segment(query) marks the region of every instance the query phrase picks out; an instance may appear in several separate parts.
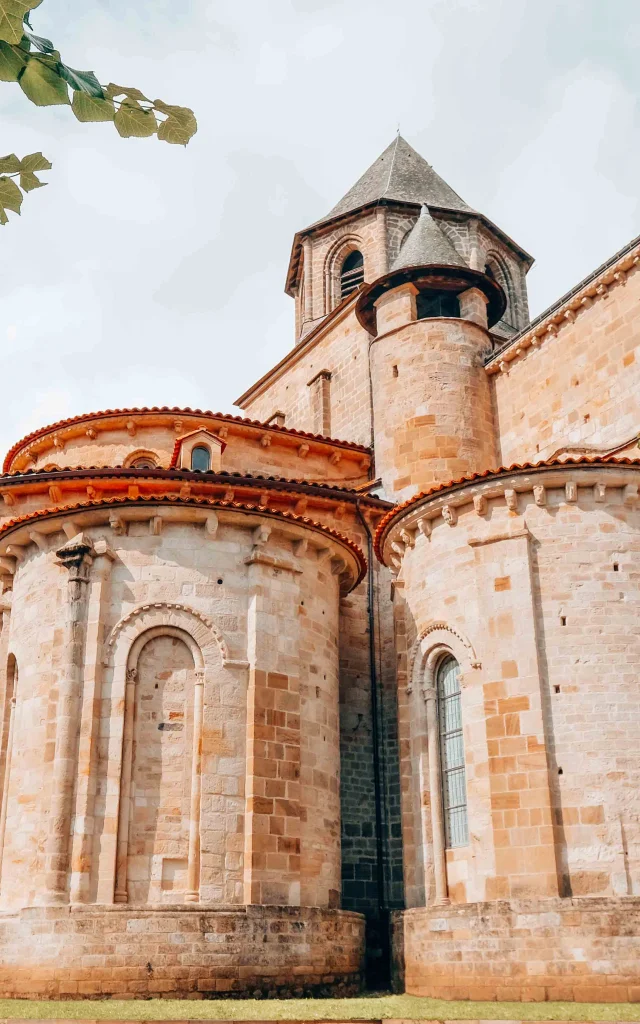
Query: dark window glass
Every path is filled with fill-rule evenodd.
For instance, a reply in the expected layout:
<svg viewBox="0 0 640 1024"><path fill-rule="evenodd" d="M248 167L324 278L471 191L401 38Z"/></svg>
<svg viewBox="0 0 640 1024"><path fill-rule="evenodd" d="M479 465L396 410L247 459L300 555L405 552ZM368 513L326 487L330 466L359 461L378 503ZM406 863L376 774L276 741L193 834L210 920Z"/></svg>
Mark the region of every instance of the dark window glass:
<svg viewBox="0 0 640 1024"><path fill-rule="evenodd" d="M350 253L346 258L342 266L340 282L341 284L341 298L343 299L359 287L364 282L364 266L362 253L356 250Z"/></svg>
<svg viewBox="0 0 640 1024"><path fill-rule="evenodd" d="M465 758L461 710L461 693L459 671L459 666L453 657L448 657L440 664L437 674L437 684L444 820L446 845L450 848L468 845L468 825Z"/></svg>
<svg viewBox="0 0 640 1024"><path fill-rule="evenodd" d="M426 290L418 293L416 300L417 320L436 317L460 317L460 305L457 295L448 291L432 291Z"/></svg>
<svg viewBox="0 0 640 1024"><path fill-rule="evenodd" d="M192 450L191 459L191 466L192 470L204 472L209 471L211 467L211 455L209 449L203 446L197 446Z"/></svg>

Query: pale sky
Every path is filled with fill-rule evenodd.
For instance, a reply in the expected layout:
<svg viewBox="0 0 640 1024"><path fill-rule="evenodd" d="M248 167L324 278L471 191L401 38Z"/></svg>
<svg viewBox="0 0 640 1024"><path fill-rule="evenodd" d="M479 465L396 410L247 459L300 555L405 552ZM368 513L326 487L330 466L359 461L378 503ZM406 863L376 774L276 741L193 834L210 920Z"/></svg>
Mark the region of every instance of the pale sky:
<svg viewBox="0 0 640 1024"><path fill-rule="evenodd" d="M529 277L531 311L534 316L640 232L639 24L636 0L354 0L91 0L45 0L32 18L36 33L52 38L69 65L95 71L101 81L137 86L152 97L194 108L200 130L187 149L147 140L121 140L112 124L80 125L67 108L34 108L15 85L1 83L3 153L42 151L54 162L47 187L25 197L22 216L0 230L4 251L0 288L3 383L0 408L0 447L3 451L26 432L64 417L100 409L138 405L184 405L238 413L232 402L293 345L293 301L282 292L292 235L327 212L400 131L470 205L482 211L537 258Z"/></svg>

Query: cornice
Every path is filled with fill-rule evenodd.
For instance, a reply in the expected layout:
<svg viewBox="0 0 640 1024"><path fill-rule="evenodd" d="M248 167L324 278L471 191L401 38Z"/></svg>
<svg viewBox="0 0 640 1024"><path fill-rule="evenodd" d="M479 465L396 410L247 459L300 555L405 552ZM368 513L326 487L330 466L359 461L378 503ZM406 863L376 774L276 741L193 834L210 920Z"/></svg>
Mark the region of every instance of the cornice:
<svg viewBox="0 0 640 1024"><path fill-rule="evenodd" d="M624 285L629 274L636 271L640 262L640 238L636 238L601 266L532 322L528 327L513 338L486 362L486 372L491 375L509 372L512 363L526 356L529 351L537 349L546 341L558 335L562 328L573 322L596 302L607 295L611 288Z"/></svg>

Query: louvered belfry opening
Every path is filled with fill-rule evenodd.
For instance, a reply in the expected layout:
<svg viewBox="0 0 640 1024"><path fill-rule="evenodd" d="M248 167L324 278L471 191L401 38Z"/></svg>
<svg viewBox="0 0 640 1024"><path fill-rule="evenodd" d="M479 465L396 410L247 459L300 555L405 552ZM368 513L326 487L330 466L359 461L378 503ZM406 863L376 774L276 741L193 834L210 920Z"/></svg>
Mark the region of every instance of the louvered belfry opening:
<svg viewBox="0 0 640 1024"><path fill-rule="evenodd" d="M350 253L346 258L342 266L340 279L341 289L341 299L343 299L357 289L364 282L364 263L362 253L356 249Z"/></svg>

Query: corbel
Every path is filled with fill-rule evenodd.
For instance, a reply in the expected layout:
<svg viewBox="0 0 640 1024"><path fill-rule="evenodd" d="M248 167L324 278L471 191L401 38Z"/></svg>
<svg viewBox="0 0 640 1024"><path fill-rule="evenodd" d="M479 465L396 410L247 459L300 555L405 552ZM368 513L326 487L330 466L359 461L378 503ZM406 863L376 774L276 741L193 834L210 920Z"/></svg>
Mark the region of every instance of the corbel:
<svg viewBox="0 0 640 1024"><path fill-rule="evenodd" d="M431 537L432 531L432 527L431 520L423 517L417 521L417 525L418 529L422 535L428 539Z"/></svg>
<svg viewBox="0 0 640 1024"><path fill-rule="evenodd" d="M573 503L577 501L578 494L577 491L577 485L575 481L567 481L565 484L565 499L567 503Z"/></svg>
<svg viewBox="0 0 640 1024"><path fill-rule="evenodd" d="M46 552L48 549L48 545L43 535L35 530L31 530L28 534L30 539L38 548L42 552Z"/></svg>
<svg viewBox="0 0 640 1024"><path fill-rule="evenodd" d="M336 507L334 511L334 517L339 520L343 518L346 510L346 506L345 502L340 502Z"/></svg>
<svg viewBox="0 0 640 1024"><path fill-rule="evenodd" d="M129 419L126 424L126 428L129 436L133 437L136 435L137 429L135 421L131 419Z"/></svg>
<svg viewBox="0 0 640 1024"><path fill-rule="evenodd" d="M205 524L205 533L211 540L215 539L219 525L219 521L218 517L215 513L211 513L206 517Z"/></svg>
<svg viewBox="0 0 640 1024"><path fill-rule="evenodd" d="M4 501L5 505L10 507L16 505L16 500L14 495L11 491L5 490L0 493Z"/></svg>
<svg viewBox="0 0 640 1024"><path fill-rule="evenodd" d="M623 490L623 503L628 506L634 506L638 498L638 484L627 484Z"/></svg>
<svg viewBox="0 0 640 1024"><path fill-rule="evenodd" d="M188 482L181 485L179 492L179 497L184 500L190 499L191 495L191 486Z"/></svg>
<svg viewBox="0 0 640 1024"><path fill-rule="evenodd" d="M155 516L150 519L149 526L150 530L150 534L154 536L160 536L162 532L163 526L163 518L160 516Z"/></svg>
<svg viewBox="0 0 640 1024"><path fill-rule="evenodd" d="M271 446L272 440L270 434L264 433L260 438L260 443L263 448L267 448Z"/></svg>
<svg viewBox="0 0 640 1024"><path fill-rule="evenodd" d="M301 458L306 458L309 452L310 448L309 444L303 443L298 448L298 456Z"/></svg>
<svg viewBox="0 0 640 1024"><path fill-rule="evenodd" d="M90 427L86 429L85 433L88 438L92 440L95 440L97 436L97 432L94 428Z"/></svg>
<svg viewBox="0 0 640 1024"><path fill-rule="evenodd" d="M294 508L294 513L300 516L304 516L306 513L308 505L308 498L302 496L297 502Z"/></svg>
<svg viewBox="0 0 640 1024"><path fill-rule="evenodd" d="M227 425L222 425L218 431L218 437L224 441L228 436L229 431Z"/></svg>
<svg viewBox="0 0 640 1024"><path fill-rule="evenodd" d="M452 527L456 525L457 521L457 510L452 506L448 505L444 505L441 510L442 518L448 525Z"/></svg>
<svg viewBox="0 0 640 1024"><path fill-rule="evenodd" d="M109 524L113 532L117 535L126 535L126 523L121 516L114 512L112 512L109 517Z"/></svg>
<svg viewBox="0 0 640 1024"><path fill-rule="evenodd" d="M537 506L541 507L546 506L546 489L544 485L533 485L533 491L534 501Z"/></svg>
<svg viewBox="0 0 640 1024"><path fill-rule="evenodd" d="M401 541L405 544L406 548L412 549L415 544L415 531L405 529L401 529L399 535Z"/></svg>
<svg viewBox="0 0 640 1024"><path fill-rule="evenodd" d="M234 501L235 493L234 489L228 488L224 493L223 497L223 501L231 503Z"/></svg>
<svg viewBox="0 0 640 1024"><path fill-rule="evenodd" d="M270 496L270 491L264 491L260 493L259 500L259 504L264 507L267 507L269 502Z"/></svg>
<svg viewBox="0 0 640 1024"><path fill-rule="evenodd" d="M50 500L56 504L60 503L62 499L62 491L58 485L49 485L48 492Z"/></svg>
<svg viewBox="0 0 640 1024"><path fill-rule="evenodd" d="M602 503L606 501L606 484L599 481L595 483L593 490L594 500L597 503Z"/></svg>
<svg viewBox="0 0 640 1024"><path fill-rule="evenodd" d="M304 556L306 554L308 547L308 540L305 538L301 538L294 541L292 546L293 548L294 555L299 558Z"/></svg>
<svg viewBox="0 0 640 1024"><path fill-rule="evenodd" d="M473 499L474 509L477 515L482 516L486 515L488 504L487 499L485 495L479 494L475 495Z"/></svg>
<svg viewBox="0 0 640 1024"><path fill-rule="evenodd" d="M330 457L329 461L331 465L338 465L342 458L342 451L334 451Z"/></svg>
<svg viewBox="0 0 640 1024"><path fill-rule="evenodd" d="M266 524L262 524L253 530L253 542L254 546L263 546L268 541L272 531L272 527Z"/></svg>
<svg viewBox="0 0 640 1024"><path fill-rule="evenodd" d="M511 511L518 511L518 498L517 493L514 489L508 488L504 490L504 497L507 508Z"/></svg>
<svg viewBox="0 0 640 1024"><path fill-rule="evenodd" d="M67 538L67 540L71 540L76 537L82 532L81 528L73 519L65 519L62 524L62 530Z"/></svg>

